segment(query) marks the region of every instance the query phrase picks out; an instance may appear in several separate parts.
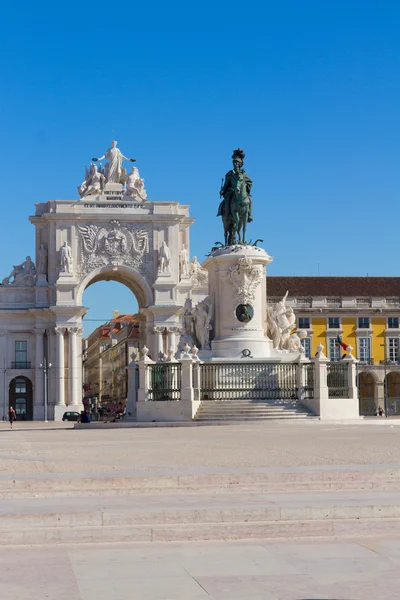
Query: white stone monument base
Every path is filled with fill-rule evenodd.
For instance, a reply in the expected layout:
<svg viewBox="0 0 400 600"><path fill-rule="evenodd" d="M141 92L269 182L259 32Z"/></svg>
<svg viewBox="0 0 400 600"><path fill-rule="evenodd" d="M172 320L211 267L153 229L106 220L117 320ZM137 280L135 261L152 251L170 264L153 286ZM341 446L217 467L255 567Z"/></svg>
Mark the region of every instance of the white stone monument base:
<svg viewBox="0 0 400 600"><path fill-rule="evenodd" d="M203 265L208 270L209 278L209 293L213 300L213 332L214 338L211 344L213 358L241 359L249 357L267 359L274 355L272 340L265 336L266 324L266 266L273 260L264 249L253 246L237 246L223 247L213 252ZM247 314L243 314L244 308Z"/></svg>
<svg viewBox="0 0 400 600"><path fill-rule="evenodd" d="M263 331L257 338L248 337L246 335L234 337L230 337L226 339L216 340L212 341L212 356L216 358L243 359L244 358L259 358L266 359L271 358L283 360L283 355L274 356L272 341L264 337Z"/></svg>

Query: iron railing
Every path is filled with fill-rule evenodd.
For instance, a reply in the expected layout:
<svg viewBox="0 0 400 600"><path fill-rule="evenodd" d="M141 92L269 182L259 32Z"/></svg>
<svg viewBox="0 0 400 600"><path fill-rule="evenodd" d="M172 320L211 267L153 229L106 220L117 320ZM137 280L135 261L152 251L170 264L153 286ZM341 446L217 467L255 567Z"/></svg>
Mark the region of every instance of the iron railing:
<svg viewBox="0 0 400 600"><path fill-rule="evenodd" d="M314 363L306 363L302 365L304 378L304 385L303 390L305 399L310 399L314 398Z"/></svg>
<svg viewBox="0 0 400 600"><path fill-rule="evenodd" d="M294 363L231 363L227 364L217 363L205 363L200 365L200 400L224 400L247 399L255 400L272 399L297 399L297 374L298 364Z"/></svg>
<svg viewBox="0 0 400 600"><path fill-rule="evenodd" d="M12 362L11 363L11 369L30 369L31 367L31 362L29 361L14 361Z"/></svg>
<svg viewBox="0 0 400 600"><path fill-rule="evenodd" d="M349 391L348 372L348 363L332 361L327 363L327 382L329 393L329 398L348 398Z"/></svg>
<svg viewBox="0 0 400 600"><path fill-rule="evenodd" d="M181 363L157 363L146 367L149 373L149 379L148 400L153 401L176 401L180 400L181 384Z"/></svg>

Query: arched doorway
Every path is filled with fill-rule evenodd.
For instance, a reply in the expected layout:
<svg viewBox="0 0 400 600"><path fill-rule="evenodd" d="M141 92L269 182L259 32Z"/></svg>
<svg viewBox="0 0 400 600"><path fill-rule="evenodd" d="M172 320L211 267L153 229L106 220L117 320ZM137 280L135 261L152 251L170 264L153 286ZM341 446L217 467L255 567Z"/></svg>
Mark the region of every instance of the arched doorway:
<svg viewBox="0 0 400 600"><path fill-rule="evenodd" d="M387 374L386 379L387 406L389 416L395 414L400 414L400 372L391 372Z"/></svg>
<svg viewBox="0 0 400 600"><path fill-rule="evenodd" d="M375 416L377 408L376 406L375 385L375 380L372 374L367 372L361 372L358 377L359 393L359 403L360 415L371 416Z"/></svg>
<svg viewBox="0 0 400 600"><path fill-rule="evenodd" d="M109 420L121 409L126 412L127 416L134 417L137 399L136 380L134 386L130 385L130 369L127 368L134 358L139 357L139 348L145 346L145 331L143 319L138 313L139 303L132 289L125 284L110 278L106 280L92 281L83 294L82 302L88 310L82 319L83 331L83 352L82 356L83 394L82 400L86 410L91 413L92 419Z"/></svg>
<svg viewBox="0 0 400 600"><path fill-rule="evenodd" d="M18 420L33 420L33 403L32 382L27 378L23 376L18 376L11 381L9 387L9 407L11 406L15 409Z"/></svg>

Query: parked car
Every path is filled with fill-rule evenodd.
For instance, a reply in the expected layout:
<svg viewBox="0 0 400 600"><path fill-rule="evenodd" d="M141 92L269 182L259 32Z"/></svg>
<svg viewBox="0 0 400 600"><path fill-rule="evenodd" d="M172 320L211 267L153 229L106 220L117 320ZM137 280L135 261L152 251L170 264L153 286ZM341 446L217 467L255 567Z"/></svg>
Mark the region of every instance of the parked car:
<svg viewBox="0 0 400 600"><path fill-rule="evenodd" d="M80 418L80 413L78 412L72 411L68 411L64 413L62 419L64 421L78 421Z"/></svg>

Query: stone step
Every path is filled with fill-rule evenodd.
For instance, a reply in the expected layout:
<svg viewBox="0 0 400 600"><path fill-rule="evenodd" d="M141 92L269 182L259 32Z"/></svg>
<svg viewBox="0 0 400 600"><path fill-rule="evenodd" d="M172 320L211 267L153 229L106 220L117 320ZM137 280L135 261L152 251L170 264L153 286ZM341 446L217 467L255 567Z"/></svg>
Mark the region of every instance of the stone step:
<svg viewBox="0 0 400 600"><path fill-rule="evenodd" d="M221 471L219 468L209 472L188 472L180 474L150 473L135 473L95 477L82 475L72 476L17 476L0 478L0 498L48 497L88 496L100 494L109 496L157 491L164 494L185 493L189 490L221 490L234 492L239 489L269 491L288 491L351 490L360 491L381 489L400 491L400 469L387 467L362 467L351 468L347 467L299 468L277 468L255 469L247 473L242 470Z"/></svg>
<svg viewBox="0 0 400 600"><path fill-rule="evenodd" d="M30 544L129 541L176 541L319 536L392 534L397 536L400 531L400 505L397 501L398 494L373 493L368 495L342 494L261 494L259 498L246 494L220 495L194 494L185 496L185 503L179 498L170 498L168 502L158 494L152 497L145 495L134 499L124 497L107 502L98 497L90 499L75 498L53 503L41 501L15 502L9 508L2 503L0 518L0 545L25 545Z"/></svg>
<svg viewBox="0 0 400 600"><path fill-rule="evenodd" d="M214 415L196 415L195 419L201 421L213 421L217 420L224 421L222 420L231 421L246 421L271 420L300 419L309 418L309 415L307 413L303 415L285 415L285 414L273 416L271 415L240 415L232 414L226 415L222 414Z"/></svg>

